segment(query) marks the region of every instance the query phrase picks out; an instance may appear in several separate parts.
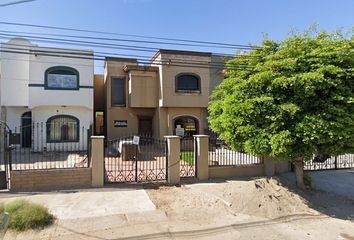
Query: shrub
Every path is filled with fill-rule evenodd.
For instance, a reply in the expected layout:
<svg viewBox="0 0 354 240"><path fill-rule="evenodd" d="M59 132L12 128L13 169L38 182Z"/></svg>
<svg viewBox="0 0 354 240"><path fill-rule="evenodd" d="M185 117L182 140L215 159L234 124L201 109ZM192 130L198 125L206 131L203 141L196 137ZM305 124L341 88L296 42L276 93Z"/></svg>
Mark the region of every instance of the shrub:
<svg viewBox="0 0 354 240"><path fill-rule="evenodd" d="M24 231L30 229L34 229L43 228L53 223L55 217L49 213L47 208L40 205L29 202L25 200L17 200L10 203L5 206L5 211L9 213L10 217L9 228L19 231Z"/></svg>

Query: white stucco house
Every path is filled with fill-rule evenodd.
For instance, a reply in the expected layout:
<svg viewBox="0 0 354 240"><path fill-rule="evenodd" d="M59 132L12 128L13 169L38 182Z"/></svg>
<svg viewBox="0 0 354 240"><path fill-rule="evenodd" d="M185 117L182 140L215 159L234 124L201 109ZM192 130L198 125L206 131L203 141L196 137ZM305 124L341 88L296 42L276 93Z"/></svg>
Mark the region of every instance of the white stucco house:
<svg viewBox="0 0 354 240"><path fill-rule="evenodd" d="M0 92L1 120L5 121L12 131L17 134L18 144L24 148L30 148L34 151L45 151L58 146L58 143L73 149L87 149L87 131L93 122L93 86L94 72L93 51L89 50L40 47L25 39L16 38L1 44L0 67Z"/></svg>

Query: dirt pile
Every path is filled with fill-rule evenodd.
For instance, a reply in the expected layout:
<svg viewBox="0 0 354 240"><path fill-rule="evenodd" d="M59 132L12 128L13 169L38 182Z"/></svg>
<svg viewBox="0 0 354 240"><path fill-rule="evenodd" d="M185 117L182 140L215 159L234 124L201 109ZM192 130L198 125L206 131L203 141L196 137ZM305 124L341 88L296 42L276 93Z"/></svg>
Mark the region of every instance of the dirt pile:
<svg viewBox="0 0 354 240"><path fill-rule="evenodd" d="M269 179L261 178L261 179L242 181L230 181L218 183L196 184L187 185L180 187L161 187L156 190L149 190L148 194L158 208L165 211L170 218L182 220L185 219L193 219L207 221L220 216L233 217L240 214L265 218L276 218L282 216L294 214L305 213L315 214L318 213L308 207L304 199L284 187L275 179Z"/></svg>
<svg viewBox="0 0 354 240"><path fill-rule="evenodd" d="M270 218L274 218L286 215L302 213L309 213L314 214L316 212L308 207L305 200L295 193L280 185L278 181L274 179L263 179L259 179L240 183L235 181L220 187L219 191L222 193L221 198L230 203L230 206L234 212L247 214L249 215Z"/></svg>

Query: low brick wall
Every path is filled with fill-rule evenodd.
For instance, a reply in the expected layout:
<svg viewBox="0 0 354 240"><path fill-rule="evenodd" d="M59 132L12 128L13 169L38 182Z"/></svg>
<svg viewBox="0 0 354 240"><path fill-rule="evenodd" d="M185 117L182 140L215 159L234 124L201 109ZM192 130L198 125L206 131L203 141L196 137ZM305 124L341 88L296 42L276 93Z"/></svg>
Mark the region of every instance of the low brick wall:
<svg viewBox="0 0 354 240"><path fill-rule="evenodd" d="M264 165L260 164L262 165L253 165L233 166L221 166L209 167L209 178L218 178L239 177L251 177L264 176Z"/></svg>
<svg viewBox="0 0 354 240"><path fill-rule="evenodd" d="M11 189L13 191L22 191L45 190L66 189L83 187L87 187L91 186L92 180L92 173L91 168L75 168L71 169L59 169L37 170L31 170L11 171L11 179L10 177Z"/></svg>

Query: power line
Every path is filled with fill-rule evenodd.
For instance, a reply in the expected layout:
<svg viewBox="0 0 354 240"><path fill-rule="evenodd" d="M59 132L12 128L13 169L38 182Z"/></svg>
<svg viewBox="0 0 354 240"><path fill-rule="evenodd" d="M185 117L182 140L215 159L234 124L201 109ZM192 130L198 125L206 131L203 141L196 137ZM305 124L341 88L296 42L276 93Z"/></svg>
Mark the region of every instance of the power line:
<svg viewBox="0 0 354 240"><path fill-rule="evenodd" d="M246 69L250 70L249 67L243 66L229 66L225 65L224 67L208 65L204 64L194 64L177 62L175 63L172 61L168 61L156 62L152 63L149 61L142 60L144 61L139 61L140 64L143 64L151 66L152 65L170 66L185 67L203 68L210 69L224 69L239 70ZM21 54L34 55L47 56L64 58L79 59L94 60L103 61L107 60L105 56L80 56L66 55L59 52L55 53L51 52L46 53L44 52L39 53L27 51L23 51L23 48L19 51L9 50L0 49L0 52L6 53ZM110 61L122 62L118 59L110 59Z"/></svg>
<svg viewBox="0 0 354 240"><path fill-rule="evenodd" d="M114 53L110 52L94 51L94 55L99 54L101 54L105 56L115 56L123 58L131 58L140 59L151 60L151 56L141 55L130 54ZM77 54L82 55L85 50L73 49L62 48L42 47L38 47L40 48L44 48L55 49L54 52L58 52L60 49L60 53L75 54ZM4 43L4 45L7 49L18 50L24 50L23 48L19 48L7 47L8 45L12 46L21 47L28 47L28 45L22 44L17 44L6 42L8 43ZM206 61L188 59L188 60L180 58L175 58L174 56L173 60L182 61L193 63L206 63ZM244 58L255 57L257 56L241 55L237 55L235 56L220 56L225 58L225 61L221 61L224 62L232 57L233 58ZM214 62L213 64L225 65L226 64L222 63ZM33 50L33 49L30 51L43 51L41 50Z"/></svg>
<svg viewBox="0 0 354 240"><path fill-rule="evenodd" d="M0 7L4 7L14 5L21 4L29 2L38 1L36 0L19 0L21 1L16 1L8 3L2 4L0 4Z"/></svg>
<svg viewBox="0 0 354 240"><path fill-rule="evenodd" d="M183 64L192 64L200 66L200 65L216 67L222 68L225 67L225 63L223 62L197 61L199 60L189 60L177 58L173 58L169 60L169 64L172 60L174 63ZM58 51L58 49L50 51L51 50L44 50L30 49L29 51L35 53L33 54L44 53L57 54L61 55L65 54L69 56L74 55L83 56L91 56L91 54L80 52L76 50L72 51L68 49L61 49L61 51ZM23 51L26 45L9 43L6 43L5 47L3 47L3 49L12 50L18 50ZM137 60L151 63L151 57L141 56L135 59ZM109 53L103 52L96 52L93 56L105 58ZM244 64L240 64L237 66L242 67L250 67ZM7 45L15 46L19 46L23 48L15 47L8 47ZM120 56L122 54L112 54ZM95 54L100 53L104 55Z"/></svg>
<svg viewBox="0 0 354 240"><path fill-rule="evenodd" d="M223 46L236 47L234 48L243 47L254 48L258 46L227 43L218 42L206 41L184 39L157 37L140 35L128 34L109 32L101 31L97 31L82 29L53 26L45 25L38 25L34 24L18 23L1 21L0 24L6 25L25 26L25 27L40 28L59 30L64 31L68 31L83 32L88 33L103 34L110 35L123 36L139 38L152 39L169 41L182 42L196 43L201 44L206 44Z"/></svg>
<svg viewBox="0 0 354 240"><path fill-rule="evenodd" d="M125 42L129 42L149 44L173 45L178 46L182 46L203 47L212 47L228 49L252 50L252 47L248 46L237 47L231 46L224 46L206 45L200 44L178 43L173 43L158 41L154 41L136 40L132 39L112 38L99 37L87 36L70 35L62 34L56 34L44 33L32 32L14 31L10 31L2 30L1 32L5 33L18 34L28 34L43 36L68 37L66 38L70 38L89 39L98 40L108 41Z"/></svg>
<svg viewBox="0 0 354 240"><path fill-rule="evenodd" d="M10 39L14 37L18 37L27 38L28 40L47 43L53 43L67 45L72 45L88 47L95 47L102 48L117 49L129 51L141 51L154 53L160 50L158 49L160 48L155 48L133 45L128 45L116 44L106 43L87 41L75 40L69 39L55 38L41 37L29 35L23 35L1 33L2 31L1 30L0 33L0 38L5 39ZM235 55L233 54L221 53L212 53L213 55L227 57L235 57ZM256 56L252 56L244 55L246 57L254 57Z"/></svg>

